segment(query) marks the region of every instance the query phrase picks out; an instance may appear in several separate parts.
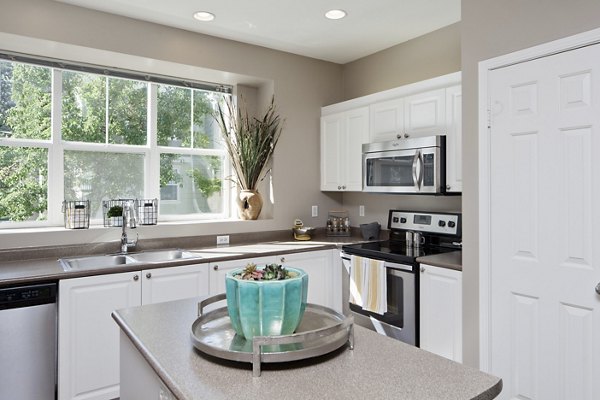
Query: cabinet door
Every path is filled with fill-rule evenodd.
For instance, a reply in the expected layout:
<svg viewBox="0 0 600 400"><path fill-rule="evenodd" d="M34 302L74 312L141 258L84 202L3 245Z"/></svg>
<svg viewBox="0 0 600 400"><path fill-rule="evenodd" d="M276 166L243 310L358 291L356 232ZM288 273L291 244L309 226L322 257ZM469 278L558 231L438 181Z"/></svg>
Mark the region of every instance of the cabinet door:
<svg viewBox="0 0 600 400"><path fill-rule="evenodd" d="M410 137L417 137L446 134L445 123L446 114L445 107L445 102L446 98L444 89L437 89L439 90L430 91L413 95L405 98L404 113L404 133Z"/></svg>
<svg viewBox="0 0 600 400"><path fill-rule="evenodd" d="M404 99L401 98L372 104L369 108L370 110L370 142L378 142L394 140L403 136L404 132Z"/></svg>
<svg viewBox="0 0 600 400"><path fill-rule="evenodd" d="M338 113L321 118L321 151L320 155L321 161L321 190L326 191L337 191L342 189L341 174L341 157L344 157L345 151L340 147L346 144L342 138L344 127L344 113Z"/></svg>
<svg viewBox="0 0 600 400"><path fill-rule="evenodd" d="M446 175L447 191L452 192L462 192L462 96L461 85L457 85L446 89L446 120L447 126L446 151Z"/></svg>
<svg viewBox="0 0 600 400"><path fill-rule="evenodd" d="M204 296L209 295L209 267L208 263L155 269L142 271L142 304L150 304L193 297Z"/></svg>
<svg viewBox="0 0 600 400"><path fill-rule="evenodd" d="M278 257L277 262L289 267L303 269L309 276L307 302L321 305L332 308L334 307L333 290L332 291L333 279L332 254L330 250L322 250L320 251L314 251L299 253L284 254Z"/></svg>
<svg viewBox="0 0 600 400"><path fill-rule="evenodd" d="M122 273L61 280L59 284L59 332L58 355L58 400L70 399L105 400L119 398L119 329L111 316L112 310L141 305L141 281L139 272Z"/></svg>
<svg viewBox="0 0 600 400"><path fill-rule="evenodd" d="M420 348L455 361L462 362L462 272L454 270L431 266L422 264L420 278Z"/></svg>
<svg viewBox="0 0 600 400"><path fill-rule="evenodd" d="M272 263L276 262L276 258L273 256L269 256L265 257L258 257L210 263L210 295L213 296L218 294L225 293L225 275L232 270L239 268L244 268L250 261L260 266L268 263Z"/></svg>
<svg viewBox="0 0 600 400"><path fill-rule="evenodd" d="M362 145L369 142L369 107L362 107L345 113L345 131L343 136L345 141L345 150L342 154L342 158L343 164L341 168L343 179L343 189L347 191L362 191Z"/></svg>

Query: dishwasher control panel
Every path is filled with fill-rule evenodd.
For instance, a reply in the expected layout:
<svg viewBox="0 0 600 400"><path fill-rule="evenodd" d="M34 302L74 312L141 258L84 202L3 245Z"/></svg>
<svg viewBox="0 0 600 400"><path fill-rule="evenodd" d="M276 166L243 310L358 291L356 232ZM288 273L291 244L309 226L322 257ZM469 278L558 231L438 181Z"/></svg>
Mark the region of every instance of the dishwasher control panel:
<svg viewBox="0 0 600 400"><path fill-rule="evenodd" d="M57 286L54 282L50 284L42 284L14 287L0 288L0 310L14 308L32 306L44 304L53 303L56 301Z"/></svg>

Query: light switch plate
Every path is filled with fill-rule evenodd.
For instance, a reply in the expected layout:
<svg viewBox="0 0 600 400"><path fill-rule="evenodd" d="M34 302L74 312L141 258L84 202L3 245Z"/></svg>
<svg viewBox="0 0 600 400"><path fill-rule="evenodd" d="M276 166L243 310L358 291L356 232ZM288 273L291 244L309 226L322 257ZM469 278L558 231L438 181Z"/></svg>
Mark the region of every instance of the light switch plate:
<svg viewBox="0 0 600 400"><path fill-rule="evenodd" d="M318 207L317 205L313 205L312 208L312 217L317 217L318 215Z"/></svg>
<svg viewBox="0 0 600 400"><path fill-rule="evenodd" d="M229 235L224 235L222 236L217 236L216 243L218 245L228 245L229 243Z"/></svg>

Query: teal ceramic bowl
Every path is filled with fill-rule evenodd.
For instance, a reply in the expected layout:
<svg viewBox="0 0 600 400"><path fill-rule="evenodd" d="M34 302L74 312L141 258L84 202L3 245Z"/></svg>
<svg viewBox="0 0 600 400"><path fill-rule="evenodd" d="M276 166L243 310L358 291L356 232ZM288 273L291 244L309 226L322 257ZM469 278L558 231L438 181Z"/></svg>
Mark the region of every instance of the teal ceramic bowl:
<svg viewBox="0 0 600 400"><path fill-rule="evenodd" d="M271 336L292 334L301 322L306 307L308 286L308 275L301 269L286 267L288 271L296 272L298 276L283 280L255 281L238 279L233 276L242 272L242 268L230 271L226 276L226 294L228 310L232 326L238 335L242 336L247 340L251 340L255 336Z"/></svg>

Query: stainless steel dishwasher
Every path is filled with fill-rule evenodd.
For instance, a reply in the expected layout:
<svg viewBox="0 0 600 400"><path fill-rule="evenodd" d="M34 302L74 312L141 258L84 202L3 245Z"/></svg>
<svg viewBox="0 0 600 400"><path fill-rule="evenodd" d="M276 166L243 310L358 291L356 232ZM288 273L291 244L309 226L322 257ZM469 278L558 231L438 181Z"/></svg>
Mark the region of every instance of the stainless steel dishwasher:
<svg viewBox="0 0 600 400"><path fill-rule="evenodd" d="M57 340L57 309L56 305L57 289L57 283L49 283L23 286L0 288L0 399L39 400L56 400Z"/></svg>

